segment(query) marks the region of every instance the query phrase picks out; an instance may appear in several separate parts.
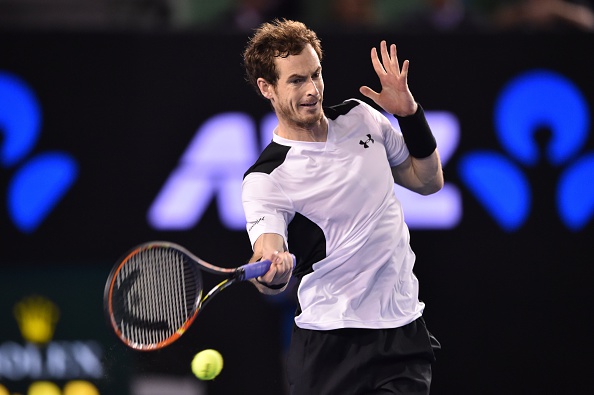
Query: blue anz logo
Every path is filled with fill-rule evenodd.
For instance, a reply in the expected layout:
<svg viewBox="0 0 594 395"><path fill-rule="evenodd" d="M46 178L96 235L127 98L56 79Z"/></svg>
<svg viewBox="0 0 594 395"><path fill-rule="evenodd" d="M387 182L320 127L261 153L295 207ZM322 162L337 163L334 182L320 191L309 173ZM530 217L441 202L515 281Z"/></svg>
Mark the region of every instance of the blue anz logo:
<svg viewBox="0 0 594 395"><path fill-rule="evenodd" d="M198 129L193 139L183 154L177 167L170 175L150 207L147 215L149 224L156 230L188 230L195 226L201 219L212 200L216 199L220 222L228 229L234 231L245 230L246 225L241 198L241 187L245 170L249 168L257 158L262 149L271 141L273 132L278 122L274 113L267 113L258 124L249 114L234 112L218 113L205 121ZM448 184L438 194L422 197L397 186L394 191L401 200L409 228L437 229L452 228L458 224L462 211L460 194L456 186ZM432 112L426 111L427 119L436 136L444 165L451 156L457 147L459 136L459 122L453 114L446 112ZM393 121L394 126L399 127L394 116L389 116Z"/></svg>
<svg viewBox="0 0 594 395"><path fill-rule="evenodd" d="M0 165L5 169L15 169L7 188L7 206L10 219L22 233L33 233L50 213L76 180L78 171L77 163L70 155L60 152L46 152L31 156L34 146L38 140L41 129L41 109L32 89L20 78L12 74L0 71Z"/></svg>
<svg viewBox="0 0 594 395"><path fill-rule="evenodd" d="M255 137L256 125L250 116L243 113L229 112L215 115L206 121L199 129L181 157L177 168L172 172L149 209L148 220L153 228L163 230L188 230L199 222L212 200L216 197L220 220L227 229L236 230L245 228L245 220L241 198L241 187L243 179L243 173L257 158L259 151Z"/></svg>
<svg viewBox="0 0 594 395"><path fill-rule="evenodd" d="M594 152L582 152L589 134L590 120L587 102L576 85L562 75L546 70L533 70L516 77L504 87L497 101L494 113L494 125L499 143L505 152L486 151L475 151L464 156L459 163L459 174L464 184L502 228L507 231L515 231L525 223L531 212L533 200L530 181L525 171L544 162L550 166L562 169L560 178L550 182L557 182L555 202L559 217L568 229L578 231L586 226L594 215ZM550 138L542 149L538 146L536 134L543 130L550 133Z"/></svg>

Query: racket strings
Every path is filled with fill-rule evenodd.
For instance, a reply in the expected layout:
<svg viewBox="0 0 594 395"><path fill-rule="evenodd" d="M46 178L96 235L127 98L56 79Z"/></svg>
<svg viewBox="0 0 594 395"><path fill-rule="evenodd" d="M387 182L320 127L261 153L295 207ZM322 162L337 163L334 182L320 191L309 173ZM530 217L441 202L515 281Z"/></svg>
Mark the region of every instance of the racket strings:
<svg viewBox="0 0 594 395"><path fill-rule="evenodd" d="M192 266L184 255L176 251L168 249L152 248L140 252L130 258L126 264L122 266L116 285L117 289L123 289L123 303L126 307L119 324L122 335L133 343L146 345L157 344L164 342L181 330L188 319L193 315L197 305L198 296L201 292L199 274Z"/></svg>

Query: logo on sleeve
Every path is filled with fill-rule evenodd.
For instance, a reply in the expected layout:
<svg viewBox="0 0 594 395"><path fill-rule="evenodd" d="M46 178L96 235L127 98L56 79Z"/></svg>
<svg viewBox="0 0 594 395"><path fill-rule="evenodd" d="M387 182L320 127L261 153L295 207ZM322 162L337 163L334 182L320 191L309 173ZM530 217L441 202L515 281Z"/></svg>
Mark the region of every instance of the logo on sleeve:
<svg viewBox="0 0 594 395"><path fill-rule="evenodd" d="M250 231L257 225L262 221L263 221L265 217L264 216L255 221L249 229L248 231Z"/></svg>

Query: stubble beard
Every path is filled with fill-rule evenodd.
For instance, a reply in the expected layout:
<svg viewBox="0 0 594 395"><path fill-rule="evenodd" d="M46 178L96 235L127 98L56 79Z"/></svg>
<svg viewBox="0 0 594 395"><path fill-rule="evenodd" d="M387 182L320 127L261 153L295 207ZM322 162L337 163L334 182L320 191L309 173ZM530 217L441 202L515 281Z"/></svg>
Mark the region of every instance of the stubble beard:
<svg viewBox="0 0 594 395"><path fill-rule="evenodd" d="M320 108L320 112L306 117L299 117L298 113L293 111L282 105L277 109L277 117L281 118L290 126L295 127L299 129L304 129L309 130L320 124L320 123L324 116L323 108Z"/></svg>

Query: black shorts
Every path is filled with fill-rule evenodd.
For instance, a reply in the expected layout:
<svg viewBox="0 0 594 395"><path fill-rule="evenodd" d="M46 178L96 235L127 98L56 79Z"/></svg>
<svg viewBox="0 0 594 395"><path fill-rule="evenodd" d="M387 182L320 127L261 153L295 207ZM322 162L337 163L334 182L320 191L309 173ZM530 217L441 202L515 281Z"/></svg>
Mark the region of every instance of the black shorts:
<svg viewBox="0 0 594 395"><path fill-rule="evenodd" d="M428 331L422 317L405 326L391 329L361 329L351 328L323 331L305 330L294 326L287 364L287 375L291 395L350 395L393 394L429 394L432 374L431 365L435 360L434 350L440 348L439 342Z"/></svg>

